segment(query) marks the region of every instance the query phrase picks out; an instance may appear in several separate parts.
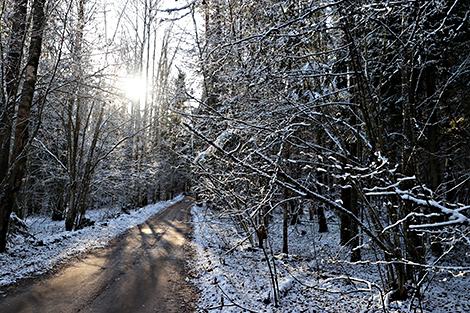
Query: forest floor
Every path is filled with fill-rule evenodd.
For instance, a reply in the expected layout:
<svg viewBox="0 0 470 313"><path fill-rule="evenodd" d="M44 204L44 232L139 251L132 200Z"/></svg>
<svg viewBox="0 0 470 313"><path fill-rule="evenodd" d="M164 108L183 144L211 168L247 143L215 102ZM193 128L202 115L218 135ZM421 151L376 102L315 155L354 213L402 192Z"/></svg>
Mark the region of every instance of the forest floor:
<svg viewBox="0 0 470 313"><path fill-rule="evenodd" d="M38 312L61 313L85 311L118 313L123 312L194 312L198 291L187 279L187 261L189 253L187 242L191 229L188 218L193 199L186 197L183 201L177 203L166 209L167 205L153 206L153 211L160 212L142 223L130 229L111 241L103 247L91 249L80 255L75 255L61 266L56 266L46 274L29 279L22 279L17 283L1 287L0 306L2 313ZM4 262L9 258L2 255L2 277L15 276L12 271L8 274L3 271L9 266ZM17 260L17 268L21 269L25 262L30 262L27 256L21 261ZM19 254L18 247L8 251L10 256ZM43 250L47 250L48 245L55 245L48 238L48 242L41 246ZM93 229L84 229L84 233L92 233ZM80 238L76 243L87 238Z"/></svg>
<svg viewBox="0 0 470 313"><path fill-rule="evenodd" d="M194 206L192 210L194 233L194 243L197 256L195 263L191 266L196 277L194 282L202 290L198 305L199 312L298 312L321 313L358 312L365 313L380 312L385 313L412 312L439 313L443 312L456 313L470 312L470 252L464 250L448 257L454 267L453 271L442 269L430 270L423 286L427 288L422 299L412 298L405 301L391 301L382 287L381 279L378 273L378 265L369 262L353 265L344 260L349 260L348 249L343 249L339 244L339 224L337 216L330 212L328 216L329 233L319 233L317 221L309 221L308 212L301 217L300 224L289 226L289 255L282 254L282 214L270 221L266 253L258 247L256 242L252 245L234 217L203 207ZM276 274L279 293L276 308L269 266ZM375 260L374 251L366 245L361 250L363 260Z"/></svg>

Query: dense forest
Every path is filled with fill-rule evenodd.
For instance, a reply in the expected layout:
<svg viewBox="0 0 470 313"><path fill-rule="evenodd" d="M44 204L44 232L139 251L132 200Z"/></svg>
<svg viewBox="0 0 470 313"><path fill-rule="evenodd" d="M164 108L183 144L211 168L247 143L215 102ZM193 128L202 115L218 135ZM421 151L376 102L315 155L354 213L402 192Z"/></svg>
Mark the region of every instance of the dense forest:
<svg viewBox="0 0 470 313"><path fill-rule="evenodd" d="M6 250L9 221L33 214L45 214L64 221L68 231L86 226L85 212L90 208L115 205L127 210L184 192L195 192L204 204L235 219L253 245L262 247L275 213L283 216L283 252L289 254L289 231L306 211L318 224L318 232L329 232L328 214L336 216L340 224L340 245L349 250L349 264L376 263L386 290L393 290L393 299L404 299L421 291L431 269L459 270L459 264L451 263L455 251L469 251L470 175L470 2L461 0L352 1L276 0L214 0L175 2L164 8L159 0L126 0L113 7L105 1L16 0L0 2L1 88L0 161L0 251ZM182 21L193 26L191 33L184 33L177 24Z"/></svg>

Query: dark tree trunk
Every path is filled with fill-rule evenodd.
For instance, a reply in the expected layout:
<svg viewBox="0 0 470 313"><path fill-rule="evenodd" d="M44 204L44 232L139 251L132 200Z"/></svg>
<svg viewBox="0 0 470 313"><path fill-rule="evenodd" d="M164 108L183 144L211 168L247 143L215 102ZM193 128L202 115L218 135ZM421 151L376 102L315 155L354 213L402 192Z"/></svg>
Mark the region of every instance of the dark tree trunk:
<svg viewBox="0 0 470 313"><path fill-rule="evenodd" d="M324 212L324 208L323 204L322 204L317 207L318 222L319 226L319 231L320 233L324 233L329 231L326 217Z"/></svg>
<svg viewBox="0 0 470 313"><path fill-rule="evenodd" d="M288 218L289 206L289 202L285 202L283 208L283 241L282 252L286 254L288 254Z"/></svg>
<svg viewBox="0 0 470 313"><path fill-rule="evenodd" d="M2 88L0 127L0 178L2 187L7 183L7 175L10 164L10 149L12 130L12 123L19 82L21 58L22 58L26 24L27 10L27 0L16 0L13 5L15 10L12 17L11 33L8 45L8 51L5 62L4 69L4 76L5 94Z"/></svg>
<svg viewBox="0 0 470 313"><path fill-rule="evenodd" d="M428 130L429 170L429 178L431 185L432 192L436 192L440 186L442 181L441 179L439 159L437 155L439 151L438 146L438 127L437 108L434 109L434 105L436 105L432 99L436 89L435 82L435 66L429 65L425 71L426 75L425 76L426 91L425 96L427 99L431 99L430 108L433 108L429 122ZM438 242L433 242L431 245L431 251L436 256L440 256L443 252L442 245ZM436 223L444 221L443 216L432 217L432 222ZM435 210L431 213L441 213Z"/></svg>
<svg viewBox="0 0 470 313"><path fill-rule="evenodd" d="M33 17L33 24L32 35L29 50L29 58L25 70L25 77L16 119L14 137L14 141L11 158L12 162L11 170L7 185L3 189L3 193L0 202L0 252L4 252L6 248L6 240L10 216L26 170L27 159L25 153L29 138L29 129L31 108L37 77L37 73L41 52L43 32L45 24L44 5L46 0L35 0L32 7Z"/></svg>
<svg viewBox="0 0 470 313"><path fill-rule="evenodd" d="M316 209L318 220L319 228L319 232L321 233L328 232L328 226L327 221L324 210L324 206L325 205L321 204ZM324 178L323 173L319 173L318 176L318 181L317 188L316 188L319 194L322 194L321 185L322 184L324 184ZM321 138L319 135L319 139Z"/></svg>
<svg viewBox="0 0 470 313"><path fill-rule="evenodd" d="M403 137L402 146L402 172L407 178L419 174L419 169L417 166L417 154L413 151L417 146L417 142L415 130L416 110L416 96L415 92L417 83L416 78L417 74L413 66L402 66L402 87L402 115L403 119L402 130ZM404 256L409 258L412 262L419 263L423 263L424 251L424 247L423 236L414 231L410 231L411 220L408 220L403 223L404 243L405 252ZM396 267L398 280L398 286L397 297L402 299L407 298L406 281L413 278L417 268L411 265L406 265L404 274L400 272L403 268ZM403 201L401 207L400 217L404 217L413 212L415 208L412 202L407 201ZM403 184L403 190L410 190L413 186L412 181L405 181ZM411 52L406 52L403 60L412 64L413 57L411 56Z"/></svg>
<svg viewBox="0 0 470 313"><path fill-rule="evenodd" d="M13 3L14 11L11 23L11 33L8 45L8 51L5 62L4 69L4 83L6 88L4 94L2 89L0 127L0 183L2 194L0 205L0 252L4 252L6 247L6 240L9 222L12 209L12 205L7 204L8 199L9 179L10 155L10 150L12 131L12 121L13 117L20 72L20 65L23 49L23 45L27 12L27 0L17 0Z"/></svg>
<svg viewBox="0 0 470 313"><path fill-rule="evenodd" d="M341 214L340 219L340 242L343 246L344 245L348 244L352 237L351 220L347 214ZM350 186L346 186L341 189L341 200L344 208L349 211L351 212L351 192L352 188Z"/></svg>
<svg viewBox="0 0 470 313"><path fill-rule="evenodd" d="M83 182L80 174L83 170L82 158L84 158L83 145L80 145L80 134L86 132L86 128L83 121L86 117L84 116L85 105L80 97L79 92L81 86L80 82L82 79L80 65L82 58L82 44L85 25L85 8L86 0L80 0L77 5L78 15L78 23L76 31L76 36L72 52L76 63L74 71L74 75L77 82L75 94L72 94L68 102L68 112L66 129L68 149L67 160L69 171L69 192L68 211L65 220L65 227L67 231L72 231L78 225L82 187Z"/></svg>
<svg viewBox="0 0 470 313"><path fill-rule="evenodd" d="M341 214L340 223L340 243L344 245L349 245L352 249L351 261L353 262L361 260L360 251L357 247L359 246L359 228L356 222L346 214ZM343 187L341 191L341 199L343 203L343 207L350 212L356 216L358 216L358 205L357 207L358 197L357 192L355 188L349 184L347 180L343 180ZM357 145L353 144L348 144L348 151L350 151L351 155L356 156L357 154Z"/></svg>

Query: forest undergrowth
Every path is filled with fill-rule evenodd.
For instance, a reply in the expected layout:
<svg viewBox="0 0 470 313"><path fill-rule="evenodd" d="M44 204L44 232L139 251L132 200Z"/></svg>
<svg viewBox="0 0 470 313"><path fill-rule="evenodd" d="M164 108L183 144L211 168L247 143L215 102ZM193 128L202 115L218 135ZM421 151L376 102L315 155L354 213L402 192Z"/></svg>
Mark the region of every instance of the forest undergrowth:
<svg viewBox="0 0 470 313"><path fill-rule="evenodd" d="M461 251L448 257L439 269L429 270L424 292L418 297L412 295L405 301L392 301L390 289L383 286L380 274L385 275L381 259L376 259L376 253L367 245L363 245L361 251L363 261L352 263L348 261L350 250L338 245L340 228L338 217L332 213L327 214L329 229L328 233L319 233L316 220L309 220L308 214L301 215L300 223L289 228L289 255L282 254L282 214L275 214L270 224L265 248L268 259L260 247L251 245L244 232L230 216L218 210L194 206L193 211L195 246L198 256L193 265L197 276L196 283L202 291L198 312L377 312L469 312L470 304L467 296L470 289L470 275L464 271L459 274L442 269L446 266L470 266L470 253Z"/></svg>

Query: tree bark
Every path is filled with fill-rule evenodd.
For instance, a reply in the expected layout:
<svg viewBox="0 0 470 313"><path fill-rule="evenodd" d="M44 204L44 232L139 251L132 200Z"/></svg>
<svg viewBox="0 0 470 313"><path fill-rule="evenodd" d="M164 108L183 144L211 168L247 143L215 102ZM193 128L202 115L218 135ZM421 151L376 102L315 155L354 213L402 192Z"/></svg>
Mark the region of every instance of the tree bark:
<svg viewBox="0 0 470 313"><path fill-rule="evenodd" d="M427 99L431 99L429 107L432 109L431 115L429 121L428 131L429 171L429 178L432 191L437 192L442 182L440 170L440 161L437 155L438 151L438 128L437 107L434 109L432 98L436 90L435 73L435 66L429 64L425 71L426 74L425 79L425 88L426 92L425 95ZM432 253L436 256L440 256L443 252L442 245L438 242L432 242L431 247ZM438 223L444 221L443 216L432 217L432 223ZM434 209L432 213L441 213L435 210Z"/></svg>
<svg viewBox="0 0 470 313"><path fill-rule="evenodd" d="M44 10L45 0L35 0L32 7L33 17L33 24L32 35L29 50L29 58L25 70L25 80L23 86L15 124L13 147L11 157L10 173L7 185L2 188L2 196L0 200L0 252L4 252L6 248L7 234L10 217L16 199L26 170L26 163L27 159L25 153L28 144L29 136L29 129L31 108L37 79L37 74L42 44L43 32L45 24L45 17ZM19 4L26 5L25 1L20 1Z"/></svg>
<svg viewBox="0 0 470 313"><path fill-rule="evenodd" d="M357 224L350 216L345 214L341 214L340 223L340 243L344 245L350 245L352 249L351 262L359 261L361 257L360 254L360 250L356 248L359 244L359 228ZM343 182L343 187L341 191L341 199L343 203L343 207L350 212L356 216L359 216L358 211L359 212L357 203L358 201L358 197L357 190L352 186L348 182L345 178ZM347 148L352 156L357 156L357 146L355 143L349 144L348 142Z"/></svg>
<svg viewBox="0 0 470 313"><path fill-rule="evenodd" d="M327 221L324 210L324 204L318 204L316 210L318 220L319 232L322 233L328 232L328 226ZM319 194L322 194L322 186L320 185L324 184L324 177L323 173L319 172L317 177L318 183L316 187L317 190ZM321 137L319 134L319 143L321 143Z"/></svg>
<svg viewBox="0 0 470 313"><path fill-rule="evenodd" d="M69 180L68 209L65 221L65 227L67 231L72 231L78 222L80 192L80 172L83 170L81 162L84 157L83 146L79 144L80 140L80 134L86 132L85 127L82 127L85 111L85 105L80 97L82 74L80 67L82 56L82 44L85 25L85 10L86 0L80 0L77 7L78 17L75 40L73 48L73 53L76 64L73 74L77 82L76 90L68 101L68 112L66 129L68 150L67 153L67 163L69 170Z"/></svg>
<svg viewBox="0 0 470 313"><path fill-rule="evenodd" d="M7 177L10 159L10 151L12 127L12 120L14 115L14 111L20 74L20 66L23 50L23 46L26 23L27 9L27 0L16 0L13 5L14 11L12 18L11 34L9 39L7 56L5 61L4 72L4 80L1 86L5 85L5 94L2 89L0 128L0 176L2 189L7 183Z"/></svg>
<svg viewBox="0 0 470 313"><path fill-rule="evenodd" d="M286 254L288 254L288 217L289 207L289 203L290 202L286 201L283 206L283 239L282 252Z"/></svg>

